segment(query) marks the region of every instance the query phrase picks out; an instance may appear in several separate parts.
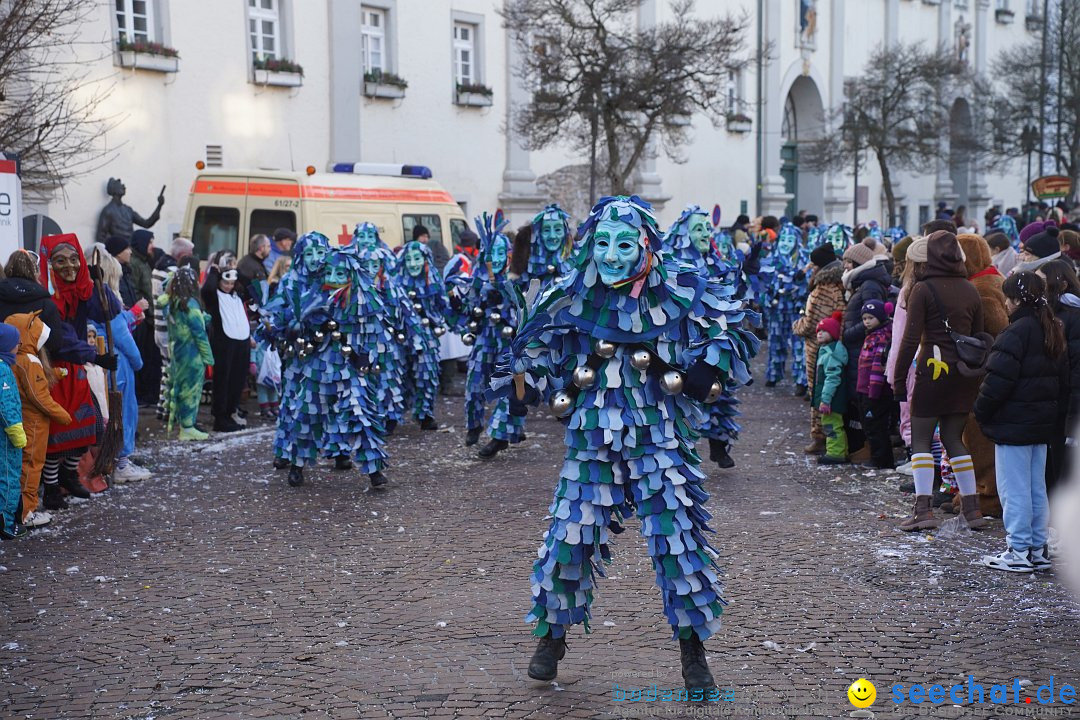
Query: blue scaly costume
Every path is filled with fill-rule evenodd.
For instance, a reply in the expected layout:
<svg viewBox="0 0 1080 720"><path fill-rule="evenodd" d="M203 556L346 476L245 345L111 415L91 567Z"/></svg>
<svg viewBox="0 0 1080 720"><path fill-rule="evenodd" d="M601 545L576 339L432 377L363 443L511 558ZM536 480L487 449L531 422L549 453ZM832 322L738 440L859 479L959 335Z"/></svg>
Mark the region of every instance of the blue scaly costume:
<svg viewBox="0 0 1080 720"><path fill-rule="evenodd" d="M445 290L440 273L435 264L432 253L426 245L417 241L410 241L403 248L395 281L405 293L418 322L410 323L409 327L421 349L418 353L410 353L405 357L404 380L404 390L406 406L412 405L414 417L420 422L423 429L435 429L435 404L438 391L440 374L440 338L446 331L446 315L449 309ZM420 252L424 259L424 266L419 275L413 276L406 270L406 259L411 252Z"/></svg>
<svg viewBox="0 0 1080 720"><path fill-rule="evenodd" d="M531 238L530 255L526 272L521 278L523 285L528 286L530 281L534 279L540 280L540 290L545 290L570 268L568 262L573 239L569 223L569 215L556 204L549 204L531 220ZM544 220L556 220L562 223L563 237L561 246L555 250L549 249L542 239Z"/></svg>
<svg viewBox="0 0 1080 720"><path fill-rule="evenodd" d="M565 424L566 455L550 510L552 519L532 572L533 607L528 616L541 640L528 672L534 679L551 679L565 648L564 636L572 624L588 624L596 577L610 561L609 538L631 514L637 514L653 562L667 620L682 647L686 685L712 685L701 642L719 630L724 604L715 553L703 535L709 530L695 428L704 422L703 404L682 392L684 379L715 399L728 379L741 384L750 381L748 362L758 343L742 326L747 316L743 302L727 296L722 284L661 253L661 238L649 204L636 197L602 198L580 228L583 240L572 269L539 298L520 330L493 391L516 395L519 377L524 381L526 401L546 400ZM594 231L603 217L635 229L642 247L638 264L627 280L607 286L591 258ZM688 661L698 669L688 676Z"/></svg>
<svg viewBox="0 0 1080 720"><path fill-rule="evenodd" d="M791 223L786 223L781 227L777 242L769 256L773 280L768 292L764 310L768 331L768 346L766 380L771 386L784 379L787 356L791 356L791 375L794 384L805 392L807 381L804 356L805 348L804 340L792 332L792 327L804 306L808 290L808 280L799 263L803 246L801 231ZM785 252L782 247L789 243L792 247L791 252Z"/></svg>

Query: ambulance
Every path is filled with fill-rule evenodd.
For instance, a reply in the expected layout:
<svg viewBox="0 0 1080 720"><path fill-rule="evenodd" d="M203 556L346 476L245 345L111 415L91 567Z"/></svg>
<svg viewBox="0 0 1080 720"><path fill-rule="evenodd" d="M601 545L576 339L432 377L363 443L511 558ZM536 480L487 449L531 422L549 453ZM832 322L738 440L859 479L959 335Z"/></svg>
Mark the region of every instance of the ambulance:
<svg viewBox="0 0 1080 720"><path fill-rule="evenodd" d="M336 164L329 173L318 173L312 165L302 172L207 169L201 161L188 198L182 233L194 242L196 255L204 260L215 251L228 250L240 257L248 252L248 240L257 233L272 236L275 230L288 227L299 235L311 231L322 232L335 244L348 244L356 224L367 220L377 226L382 240L393 248L411 239L414 226L426 226L433 241L441 241L450 254L468 224L461 208L446 190L433 180L431 171L424 166L368 163Z"/></svg>

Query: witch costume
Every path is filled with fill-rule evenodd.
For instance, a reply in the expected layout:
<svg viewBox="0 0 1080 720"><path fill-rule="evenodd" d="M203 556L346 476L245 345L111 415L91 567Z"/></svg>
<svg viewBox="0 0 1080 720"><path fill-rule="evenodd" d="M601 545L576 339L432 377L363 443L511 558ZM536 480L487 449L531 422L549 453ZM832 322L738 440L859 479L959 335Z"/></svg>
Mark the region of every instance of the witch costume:
<svg viewBox="0 0 1080 720"><path fill-rule="evenodd" d="M515 413L525 413L524 403L548 400L553 413L565 423L566 455L550 510L552 519L532 572L533 607L526 620L537 623L533 633L541 639L527 671L533 679L552 680L565 650L565 635L572 624L588 624L595 580L609 561L609 533L621 531L621 523L636 511L651 555L668 622L681 645L683 674L687 689L699 695L715 687L701 643L720 628L724 604L715 553L704 537L709 517L694 429L703 423L703 404L717 399L728 379L745 384L750 378L748 363L755 346L742 321L747 317L743 302L726 297L722 284L661 253L661 238L650 205L637 197L603 197L580 228L582 242L572 270L536 301L518 332L492 391L510 395Z"/></svg>

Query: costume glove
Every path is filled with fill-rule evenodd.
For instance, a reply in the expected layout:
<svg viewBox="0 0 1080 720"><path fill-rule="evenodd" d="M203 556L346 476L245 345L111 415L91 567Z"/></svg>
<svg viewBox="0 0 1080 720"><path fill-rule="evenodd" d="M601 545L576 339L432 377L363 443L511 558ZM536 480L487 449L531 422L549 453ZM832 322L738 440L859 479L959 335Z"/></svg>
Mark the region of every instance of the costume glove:
<svg viewBox="0 0 1080 720"><path fill-rule="evenodd" d="M11 425L5 428L5 432L14 447L19 448L25 448L27 441L22 421Z"/></svg>
<svg viewBox="0 0 1080 720"><path fill-rule="evenodd" d="M95 357L93 363L106 370L112 371L116 371L118 366L116 354L100 354Z"/></svg>

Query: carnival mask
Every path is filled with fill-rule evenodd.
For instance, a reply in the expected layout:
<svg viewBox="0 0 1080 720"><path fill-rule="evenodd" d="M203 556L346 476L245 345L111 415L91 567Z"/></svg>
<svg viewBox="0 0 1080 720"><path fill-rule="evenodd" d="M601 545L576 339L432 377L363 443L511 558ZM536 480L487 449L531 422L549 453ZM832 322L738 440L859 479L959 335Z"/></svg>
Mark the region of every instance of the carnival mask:
<svg viewBox="0 0 1080 720"><path fill-rule="evenodd" d="M838 256L847 248L847 238L843 226L837 225L828 229L826 236L827 241L832 245Z"/></svg>
<svg viewBox="0 0 1080 720"><path fill-rule="evenodd" d="M497 274L502 272L507 263L508 249L509 241L505 236L499 235L492 243L489 253L488 261L490 262L492 273Z"/></svg>
<svg viewBox="0 0 1080 720"><path fill-rule="evenodd" d="M373 249L377 246L378 242L377 229L375 225L369 222L365 222L358 226L355 235L355 242L359 248L368 250Z"/></svg>
<svg viewBox="0 0 1080 720"><path fill-rule="evenodd" d="M719 251L722 256L727 257L731 256L733 249L733 242L729 233L725 232L721 232L714 237Z"/></svg>
<svg viewBox="0 0 1080 720"><path fill-rule="evenodd" d="M603 284L610 286L630 277L637 266L641 256L640 231L622 220L606 218L598 223L593 234L593 248L592 257Z"/></svg>
<svg viewBox="0 0 1080 720"><path fill-rule="evenodd" d="M789 228L782 231L778 239L776 247L779 254L783 257L790 258L793 254L797 243L797 239L793 228Z"/></svg>
<svg viewBox="0 0 1080 720"><path fill-rule="evenodd" d="M712 230L709 220L704 214L692 214L688 221L688 231L689 237L694 246L700 253L704 254L708 253L710 246L710 237Z"/></svg>
<svg viewBox="0 0 1080 720"><path fill-rule="evenodd" d="M412 248L406 251L404 261L406 271L412 278L420 277L424 270L425 260L423 253L418 249Z"/></svg>
<svg viewBox="0 0 1080 720"><path fill-rule="evenodd" d="M382 261L377 257L369 257L363 260L363 264L368 273L374 276L378 274L382 267Z"/></svg>
<svg viewBox="0 0 1080 720"><path fill-rule="evenodd" d="M339 288L348 285L350 280L347 266L334 264L326 266L324 276L324 283L328 286Z"/></svg>
<svg viewBox="0 0 1080 720"><path fill-rule="evenodd" d="M59 245L54 250L50 259L50 265L55 275L59 277L66 282L72 283L76 281L81 265L78 254L74 248L64 245Z"/></svg>
<svg viewBox="0 0 1080 720"><path fill-rule="evenodd" d="M312 242L305 247L303 255L305 266L309 272L317 272L324 265L328 249L320 244Z"/></svg>
<svg viewBox="0 0 1080 720"><path fill-rule="evenodd" d="M562 218L554 214L549 214L544 217L541 227L541 238L545 248L551 253L560 252L566 239L566 225Z"/></svg>

